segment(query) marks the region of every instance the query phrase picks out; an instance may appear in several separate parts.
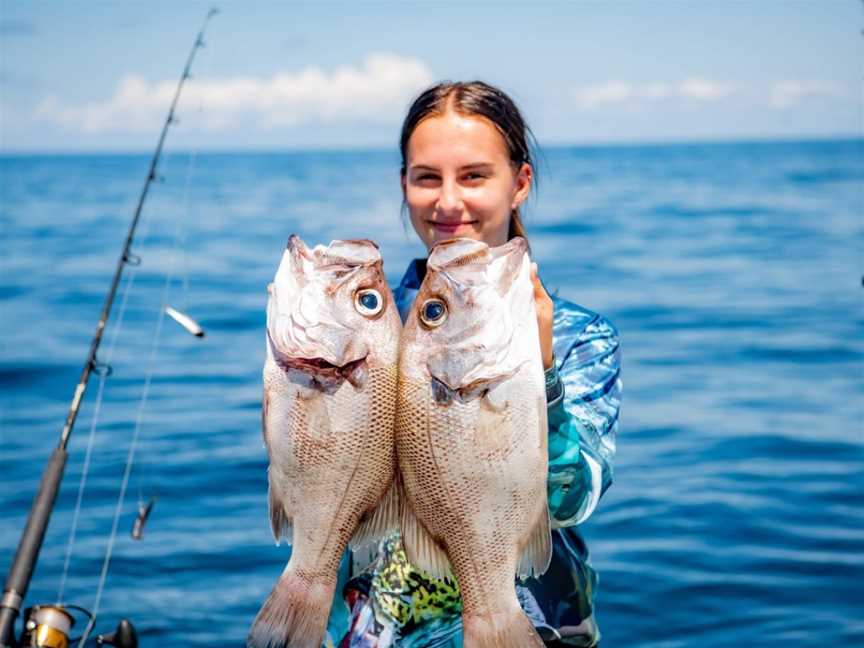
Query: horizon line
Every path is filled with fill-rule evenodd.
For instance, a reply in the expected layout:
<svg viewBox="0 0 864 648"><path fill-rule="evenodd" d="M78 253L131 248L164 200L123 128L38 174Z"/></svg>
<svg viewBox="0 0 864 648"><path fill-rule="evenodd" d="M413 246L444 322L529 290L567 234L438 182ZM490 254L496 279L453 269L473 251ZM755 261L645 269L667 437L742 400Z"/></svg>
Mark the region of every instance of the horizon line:
<svg viewBox="0 0 864 648"><path fill-rule="evenodd" d="M838 133L817 135L753 135L686 138L615 140L587 140L572 142L557 142L537 145L541 155L544 150L661 147L719 145L748 144L819 143L864 141L864 134ZM362 145L333 146L265 147L229 147L166 149L162 153L223 155L234 154L303 154L326 153L399 153L396 146L366 144ZM135 156L152 154L154 148L125 148L109 149L99 148L39 149L6 149L0 144L0 157L57 156Z"/></svg>

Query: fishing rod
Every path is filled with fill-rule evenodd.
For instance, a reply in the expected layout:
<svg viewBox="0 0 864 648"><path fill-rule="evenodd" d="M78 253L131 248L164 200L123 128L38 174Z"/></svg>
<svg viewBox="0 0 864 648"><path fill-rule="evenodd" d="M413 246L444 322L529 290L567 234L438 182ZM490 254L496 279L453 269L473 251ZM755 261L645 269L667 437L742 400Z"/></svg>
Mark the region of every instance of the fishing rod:
<svg viewBox="0 0 864 648"><path fill-rule="evenodd" d="M214 7L207 14L193 44L177 86L155 150L150 162L146 178L100 316L81 375L75 389L58 445L50 456L33 503L13 561L8 573L0 605L0 648L13 648L17 646L47 646L65 648L69 643L68 632L75 620L69 610L82 612L93 618L86 610L77 606L51 605L34 607L29 610L20 644L15 641L14 627L30 583L60 486L68 456L67 446L92 372L102 370L97 355L124 268L140 264L141 259L130 250L150 187L157 178L157 168L169 127L176 121L175 112L184 84L190 77L190 70L198 49L204 46L204 34L210 19L219 12ZM110 643L127 646L138 645L132 625L124 619L113 634L99 638L99 643Z"/></svg>

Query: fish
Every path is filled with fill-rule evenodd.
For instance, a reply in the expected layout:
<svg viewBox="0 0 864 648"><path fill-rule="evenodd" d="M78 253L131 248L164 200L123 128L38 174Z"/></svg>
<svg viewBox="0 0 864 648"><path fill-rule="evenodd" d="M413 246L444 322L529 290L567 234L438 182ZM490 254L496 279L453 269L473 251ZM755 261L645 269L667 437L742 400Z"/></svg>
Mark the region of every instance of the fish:
<svg viewBox="0 0 864 648"><path fill-rule="evenodd" d="M526 241L518 236L497 248L472 239L451 239L434 246L427 261L427 272L406 320L401 336L395 436L403 502L400 523L403 546L410 563L438 578L456 578L462 597L463 645L467 648L544 646L520 605L515 590L515 578L541 575L549 566L552 550L547 495L547 417L544 374Z"/></svg>
<svg viewBox="0 0 864 648"><path fill-rule="evenodd" d="M396 465L394 437L398 343L401 331L401 320L383 271L383 262L377 245L368 240L337 240L310 250L298 236L292 235L268 292L262 416L263 434L268 453L269 509L271 527L277 544L282 536L293 546L289 562L255 619L246 643L253 648L319 648L324 638L340 562L347 546L358 548L398 530L400 505L394 480Z"/></svg>

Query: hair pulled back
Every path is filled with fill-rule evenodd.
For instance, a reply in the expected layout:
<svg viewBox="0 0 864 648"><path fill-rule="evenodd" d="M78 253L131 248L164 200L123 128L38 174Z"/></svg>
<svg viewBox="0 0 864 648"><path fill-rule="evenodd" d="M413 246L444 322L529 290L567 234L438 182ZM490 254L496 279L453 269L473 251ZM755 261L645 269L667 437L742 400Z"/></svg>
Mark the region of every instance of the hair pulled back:
<svg viewBox="0 0 864 648"><path fill-rule="evenodd" d="M512 163L517 170L524 163L528 163L535 172L533 152L536 148L536 141L518 108L509 96L499 89L482 81L442 82L431 87L420 94L411 105L403 123L400 137L401 173L406 174L406 158L408 142L415 129L424 119L445 114L449 108L463 116L480 116L489 120L497 128L504 140ZM518 207L512 210L508 234L508 240L518 235L528 240Z"/></svg>

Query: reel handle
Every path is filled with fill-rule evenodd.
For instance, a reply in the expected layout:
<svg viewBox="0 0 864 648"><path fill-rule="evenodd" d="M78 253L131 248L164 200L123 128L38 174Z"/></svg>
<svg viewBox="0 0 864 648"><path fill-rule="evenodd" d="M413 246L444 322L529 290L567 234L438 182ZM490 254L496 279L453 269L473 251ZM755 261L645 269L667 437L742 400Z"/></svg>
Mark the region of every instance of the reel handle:
<svg viewBox="0 0 864 648"><path fill-rule="evenodd" d="M114 632L103 635L98 635L96 641L98 646L109 645L119 648L138 648L138 642L137 633L133 625L126 619L122 619L118 624Z"/></svg>

